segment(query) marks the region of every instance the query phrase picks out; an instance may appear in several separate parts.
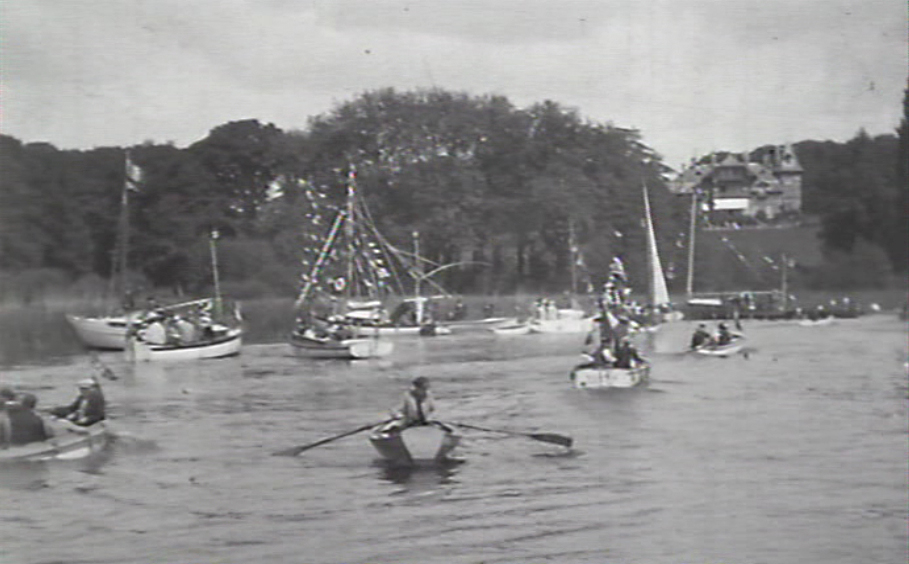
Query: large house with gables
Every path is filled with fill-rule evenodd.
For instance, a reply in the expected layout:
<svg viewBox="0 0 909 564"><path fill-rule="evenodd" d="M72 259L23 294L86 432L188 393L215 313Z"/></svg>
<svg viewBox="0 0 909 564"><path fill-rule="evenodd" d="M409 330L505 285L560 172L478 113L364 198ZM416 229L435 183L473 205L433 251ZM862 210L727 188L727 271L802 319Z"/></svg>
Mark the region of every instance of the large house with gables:
<svg viewBox="0 0 909 564"><path fill-rule="evenodd" d="M799 214L801 210L803 171L790 145L762 147L751 153L715 153L694 162L669 183L670 189L677 195L690 197L697 194L701 203L701 210L714 225L737 222L742 220L765 221Z"/></svg>

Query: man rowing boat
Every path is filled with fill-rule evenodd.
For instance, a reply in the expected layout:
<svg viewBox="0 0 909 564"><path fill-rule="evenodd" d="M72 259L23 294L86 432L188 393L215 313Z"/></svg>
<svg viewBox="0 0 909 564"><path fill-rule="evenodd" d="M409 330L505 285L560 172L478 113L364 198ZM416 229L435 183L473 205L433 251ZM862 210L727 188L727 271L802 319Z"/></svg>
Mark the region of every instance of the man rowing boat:
<svg viewBox="0 0 909 564"><path fill-rule="evenodd" d="M384 432L399 432L410 426L424 425L428 424L428 418L434 411L434 404L432 396L429 390L429 379L423 375L412 380L411 387L404 393L401 407L394 412L392 421L383 427Z"/></svg>

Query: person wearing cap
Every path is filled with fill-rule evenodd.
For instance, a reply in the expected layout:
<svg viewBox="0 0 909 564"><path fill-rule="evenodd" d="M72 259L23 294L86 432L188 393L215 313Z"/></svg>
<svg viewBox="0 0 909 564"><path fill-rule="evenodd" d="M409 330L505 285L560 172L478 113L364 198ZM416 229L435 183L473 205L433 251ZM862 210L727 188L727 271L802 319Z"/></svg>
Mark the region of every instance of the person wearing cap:
<svg viewBox="0 0 909 564"><path fill-rule="evenodd" d="M94 379L89 378L82 380L78 383L79 395L70 405L55 407L50 411L53 416L64 419L81 426L88 426L105 419L105 399L99 385Z"/></svg>
<svg viewBox="0 0 909 564"><path fill-rule="evenodd" d="M53 431L41 416L35 413L34 409L37 403L36 395L29 393L21 393L17 402L11 402L7 407L6 411L9 425L8 444L15 446L44 441L54 436Z"/></svg>
<svg viewBox="0 0 909 564"><path fill-rule="evenodd" d="M409 389L404 393L401 407L393 415L394 420L385 427L384 431L401 431L407 427L428 424L428 418L434 411L434 402L429 390L429 380L424 376L419 376L413 380Z"/></svg>
<svg viewBox="0 0 909 564"><path fill-rule="evenodd" d="M712 337L706 328L706 324L700 323L691 338L690 349L694 350L709 343L712 339Z"/></svg>

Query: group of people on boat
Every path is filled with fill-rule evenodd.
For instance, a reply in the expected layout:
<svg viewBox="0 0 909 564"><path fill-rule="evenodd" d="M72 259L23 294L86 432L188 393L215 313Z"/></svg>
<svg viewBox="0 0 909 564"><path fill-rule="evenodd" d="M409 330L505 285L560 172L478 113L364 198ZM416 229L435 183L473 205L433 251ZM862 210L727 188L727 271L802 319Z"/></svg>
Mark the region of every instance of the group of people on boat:
<svg viewBox="0 0 909 564"><path fill-rule="evenodd" d="M692 335L689 350L694 350L706 347L715 347L724 346L730 344L738 335L731 332L725 323L721 322L717 325L717 329L715 334L708 331L706 324L702 323L699 324Z"/></svg>
<svg viewBox="0 0 909 564"><path fill-rule="evenodd" d="M629 338L638 329L638 324L633 318L635 304L631 300L623 265L619 257L615 257L610 268L610 274L597 301L599 313L595 318L595 328L588 334L584 345L593 345L593 349L584 353L587 360L575 368L598 367L606 367L630 369L647 363Z"/></svg>
<svg viewBox="0 0 909 564"><path fill-rule="evenodd" d="M149 307L138 320L136 324L132 329L135 335L143 342L154 345L167 345L176 346L193 344L213 340L217 335L209 309L210 303L199 303L196 307L187 311L178 312L158 307Z"/></svg>
<svg viewBox="0 0 909 564"><path fill-rule="evenodd" d="M15 392L11 387L0 387L0 448L5 448L49 440L56 436L55 426L36 411L38 398L30 392ZM54 418L78 427L88 427L106 418L104 395L97 380L93 378L88 378L78 382L78 395L71 403L50 409L48 413Z"/></svg>

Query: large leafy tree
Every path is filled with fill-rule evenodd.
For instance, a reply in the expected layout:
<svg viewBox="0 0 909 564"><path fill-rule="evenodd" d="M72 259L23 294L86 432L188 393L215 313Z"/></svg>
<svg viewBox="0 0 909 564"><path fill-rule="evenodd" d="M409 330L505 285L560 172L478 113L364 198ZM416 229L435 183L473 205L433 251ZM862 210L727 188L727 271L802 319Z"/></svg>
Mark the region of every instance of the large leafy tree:
<svg viewBox="0 0 909 564"><path fill-rule="evenodd" d="M217 182L218 188L230 203L229 213L236 218L236 229L248 234L253 234L259 209L268 199L270 186L280 177L282 162L282 144L283 132L272 124L262 124L256 120L244 120L225 124L213 129L206 138L192 145L189 149L190 154L202 165Z"/></svg>

